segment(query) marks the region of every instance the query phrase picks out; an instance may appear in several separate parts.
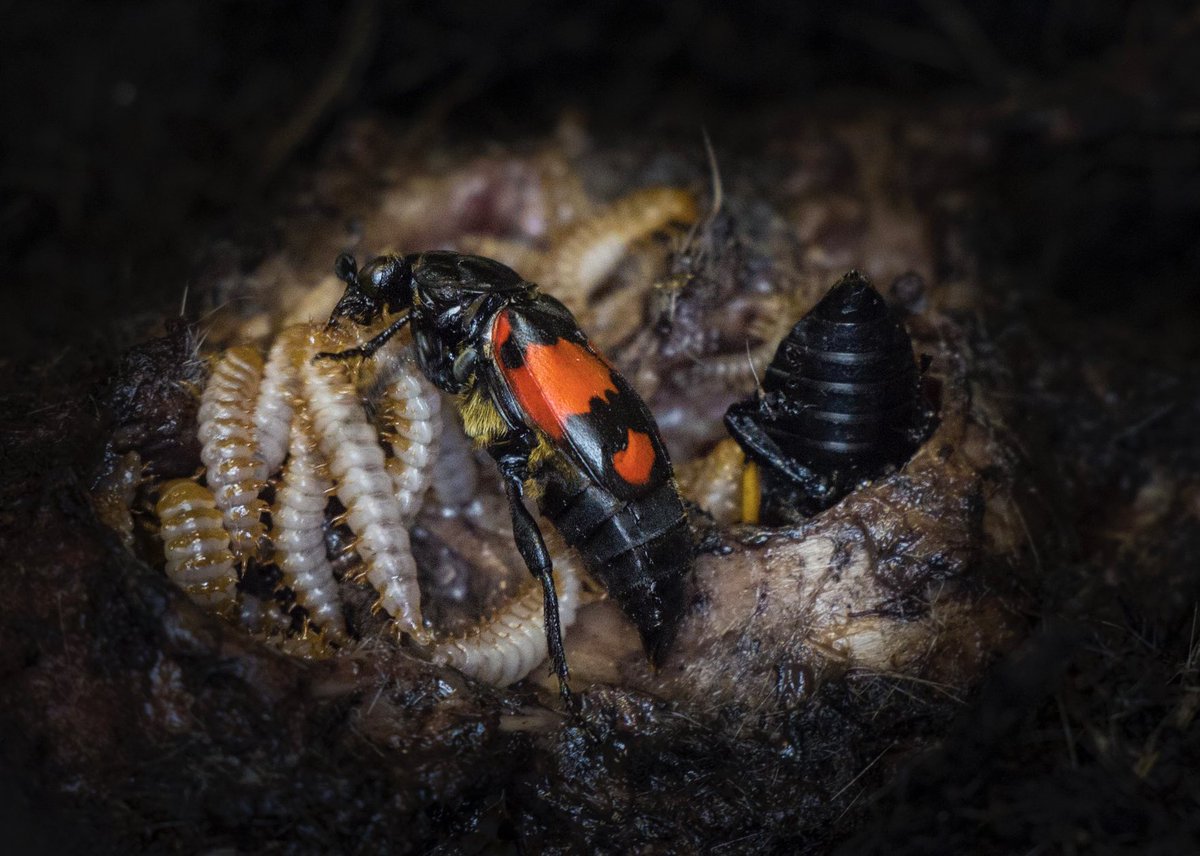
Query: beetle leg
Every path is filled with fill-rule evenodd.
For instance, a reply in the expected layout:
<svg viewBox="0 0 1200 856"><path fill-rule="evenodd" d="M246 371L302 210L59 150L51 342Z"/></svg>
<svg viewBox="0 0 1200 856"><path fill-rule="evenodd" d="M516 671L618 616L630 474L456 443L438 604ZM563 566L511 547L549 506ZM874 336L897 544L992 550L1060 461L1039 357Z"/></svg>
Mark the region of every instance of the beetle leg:
<svg viewBox="0 0 1200 856"><path fill-rule="evenodd" d="M523 502L524 483L528 474L528 456L535 442L529 432L516 432L488 449L497 462L503 478L505 491L511 510L513 534L518 549L532 576L540 582L543 590L545 629L548 648L559 683L560 692L565 703L571 704L572 697L568 682L569 673L562 641L557 597L552 574L552 561L537 524Z"/></svg>
<svg viewBox="0 0 1200 856"><path fill-rule="evenodd" d="M336 352L318 352L313 359L329 359L346 360L356 357L369 358L373 355L409 322L409 315L406 313L392 322L381 332L360 346Z"/></svg>
<svg viewBox="0 0 1200 856"><path fill-rule="evenodd" d="M815 501L819 501L829 493L831 486L828 479L800 463L781 449L773 438L762 428L758 402L748 400L733 404L726 412L725 423L730 434L753 458L770 467L791 481Z"/></svg>
<svg viewBox="0 0 1200 856"><path fill-rule="evenodd" d="M453 361L452 374L455 381L461 386L465 386L468 380L475 371L478 360L478 351L472 347L468 347L459 354Z"/></svg>

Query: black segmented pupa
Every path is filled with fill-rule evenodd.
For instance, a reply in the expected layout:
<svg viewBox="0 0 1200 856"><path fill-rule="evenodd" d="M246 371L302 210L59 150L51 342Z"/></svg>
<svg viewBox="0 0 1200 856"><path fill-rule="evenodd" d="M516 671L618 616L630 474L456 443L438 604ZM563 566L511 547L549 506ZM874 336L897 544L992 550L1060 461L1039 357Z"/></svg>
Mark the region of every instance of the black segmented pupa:
<svg viewBox="0 0 1200 856"><path fill-rule="evenodd" d="M858 485L906 462L933 426L933 411L921 392L921 377L909 335L881 296L861 274L851 270L793 328L781 342L764 376L761 396L733 404L724 417L729 432L760 471L764 517L785 520L809 516L832 505Z"/></svg>

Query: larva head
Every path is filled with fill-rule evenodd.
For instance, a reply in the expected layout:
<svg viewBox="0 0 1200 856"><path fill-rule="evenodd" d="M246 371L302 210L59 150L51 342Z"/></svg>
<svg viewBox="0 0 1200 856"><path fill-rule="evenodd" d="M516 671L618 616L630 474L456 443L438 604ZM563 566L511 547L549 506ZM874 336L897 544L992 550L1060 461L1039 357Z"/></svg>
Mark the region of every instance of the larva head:
<svg viewBox="0 0 1200 856"><path fill-rule="evenodd" d="M359 269L353 255L341 254L334 263L335 274L346 283L346 290L331 314L329 325L334 325L341 318L346 317L358 324L370 324L386 312L398 312L412 307L414 293L411 257L384 255L375 258Z"/></svg>

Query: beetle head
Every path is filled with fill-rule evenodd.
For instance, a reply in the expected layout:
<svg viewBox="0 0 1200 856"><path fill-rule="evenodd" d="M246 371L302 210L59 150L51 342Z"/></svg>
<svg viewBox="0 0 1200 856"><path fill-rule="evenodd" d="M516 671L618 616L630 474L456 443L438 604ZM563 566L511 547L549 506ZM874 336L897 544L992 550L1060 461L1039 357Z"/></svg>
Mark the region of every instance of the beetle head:
<svg viewBox="0 0 1200 856"><path fill-rule="evenodd" d="M393 312L411 307L412 296L412 266L406 258L395 255L385 255L377 257L359 269L353 256L343 253L335 261L335 274L346 283L346 290L331 314L329 324L333 325L343 316L359 324L369 324L385 312Z"/></svg>

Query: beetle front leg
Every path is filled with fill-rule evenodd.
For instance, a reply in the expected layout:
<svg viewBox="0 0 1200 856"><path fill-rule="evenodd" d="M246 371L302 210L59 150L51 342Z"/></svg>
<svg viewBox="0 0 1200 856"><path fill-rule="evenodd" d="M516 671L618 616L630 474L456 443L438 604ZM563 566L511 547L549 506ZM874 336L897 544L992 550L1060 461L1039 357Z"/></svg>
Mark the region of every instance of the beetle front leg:
<svg viewBox="0 0 1200 856"><path fill-rule="evenodd" d="M784 452L770 435L761 427L758 401L744 401L733 404L727 411L724 420L729 433L751 457L770 467L792 482L814 501L821 502L832 489L828 479L802 464Z"/></svg>
<svg viewBox="0 0 1200 856"><path fill-rule="evenodd" d="M327 359L346 360L356 357L369 358L373 355L409 322L409 314L404 314L391 323L381 332L360 346L336 352L324 351L317 353L313 359Z"/></svg>
<svg viewBox="0 0 1200 856"><path fill-rule="evenodd" d="M560 692L565 702L570 704L572 697L568 682L569 673L562 641L557 597L552 572L552 562L537 523L523 503L524 482L528 476L528 456L536 442L531 432L515 433L488 450L496 460L503 478L506 495L511 509L513 533L516 545L530 572L541 584L543 590L545 629L548 648L559 682Z"/></svg>

